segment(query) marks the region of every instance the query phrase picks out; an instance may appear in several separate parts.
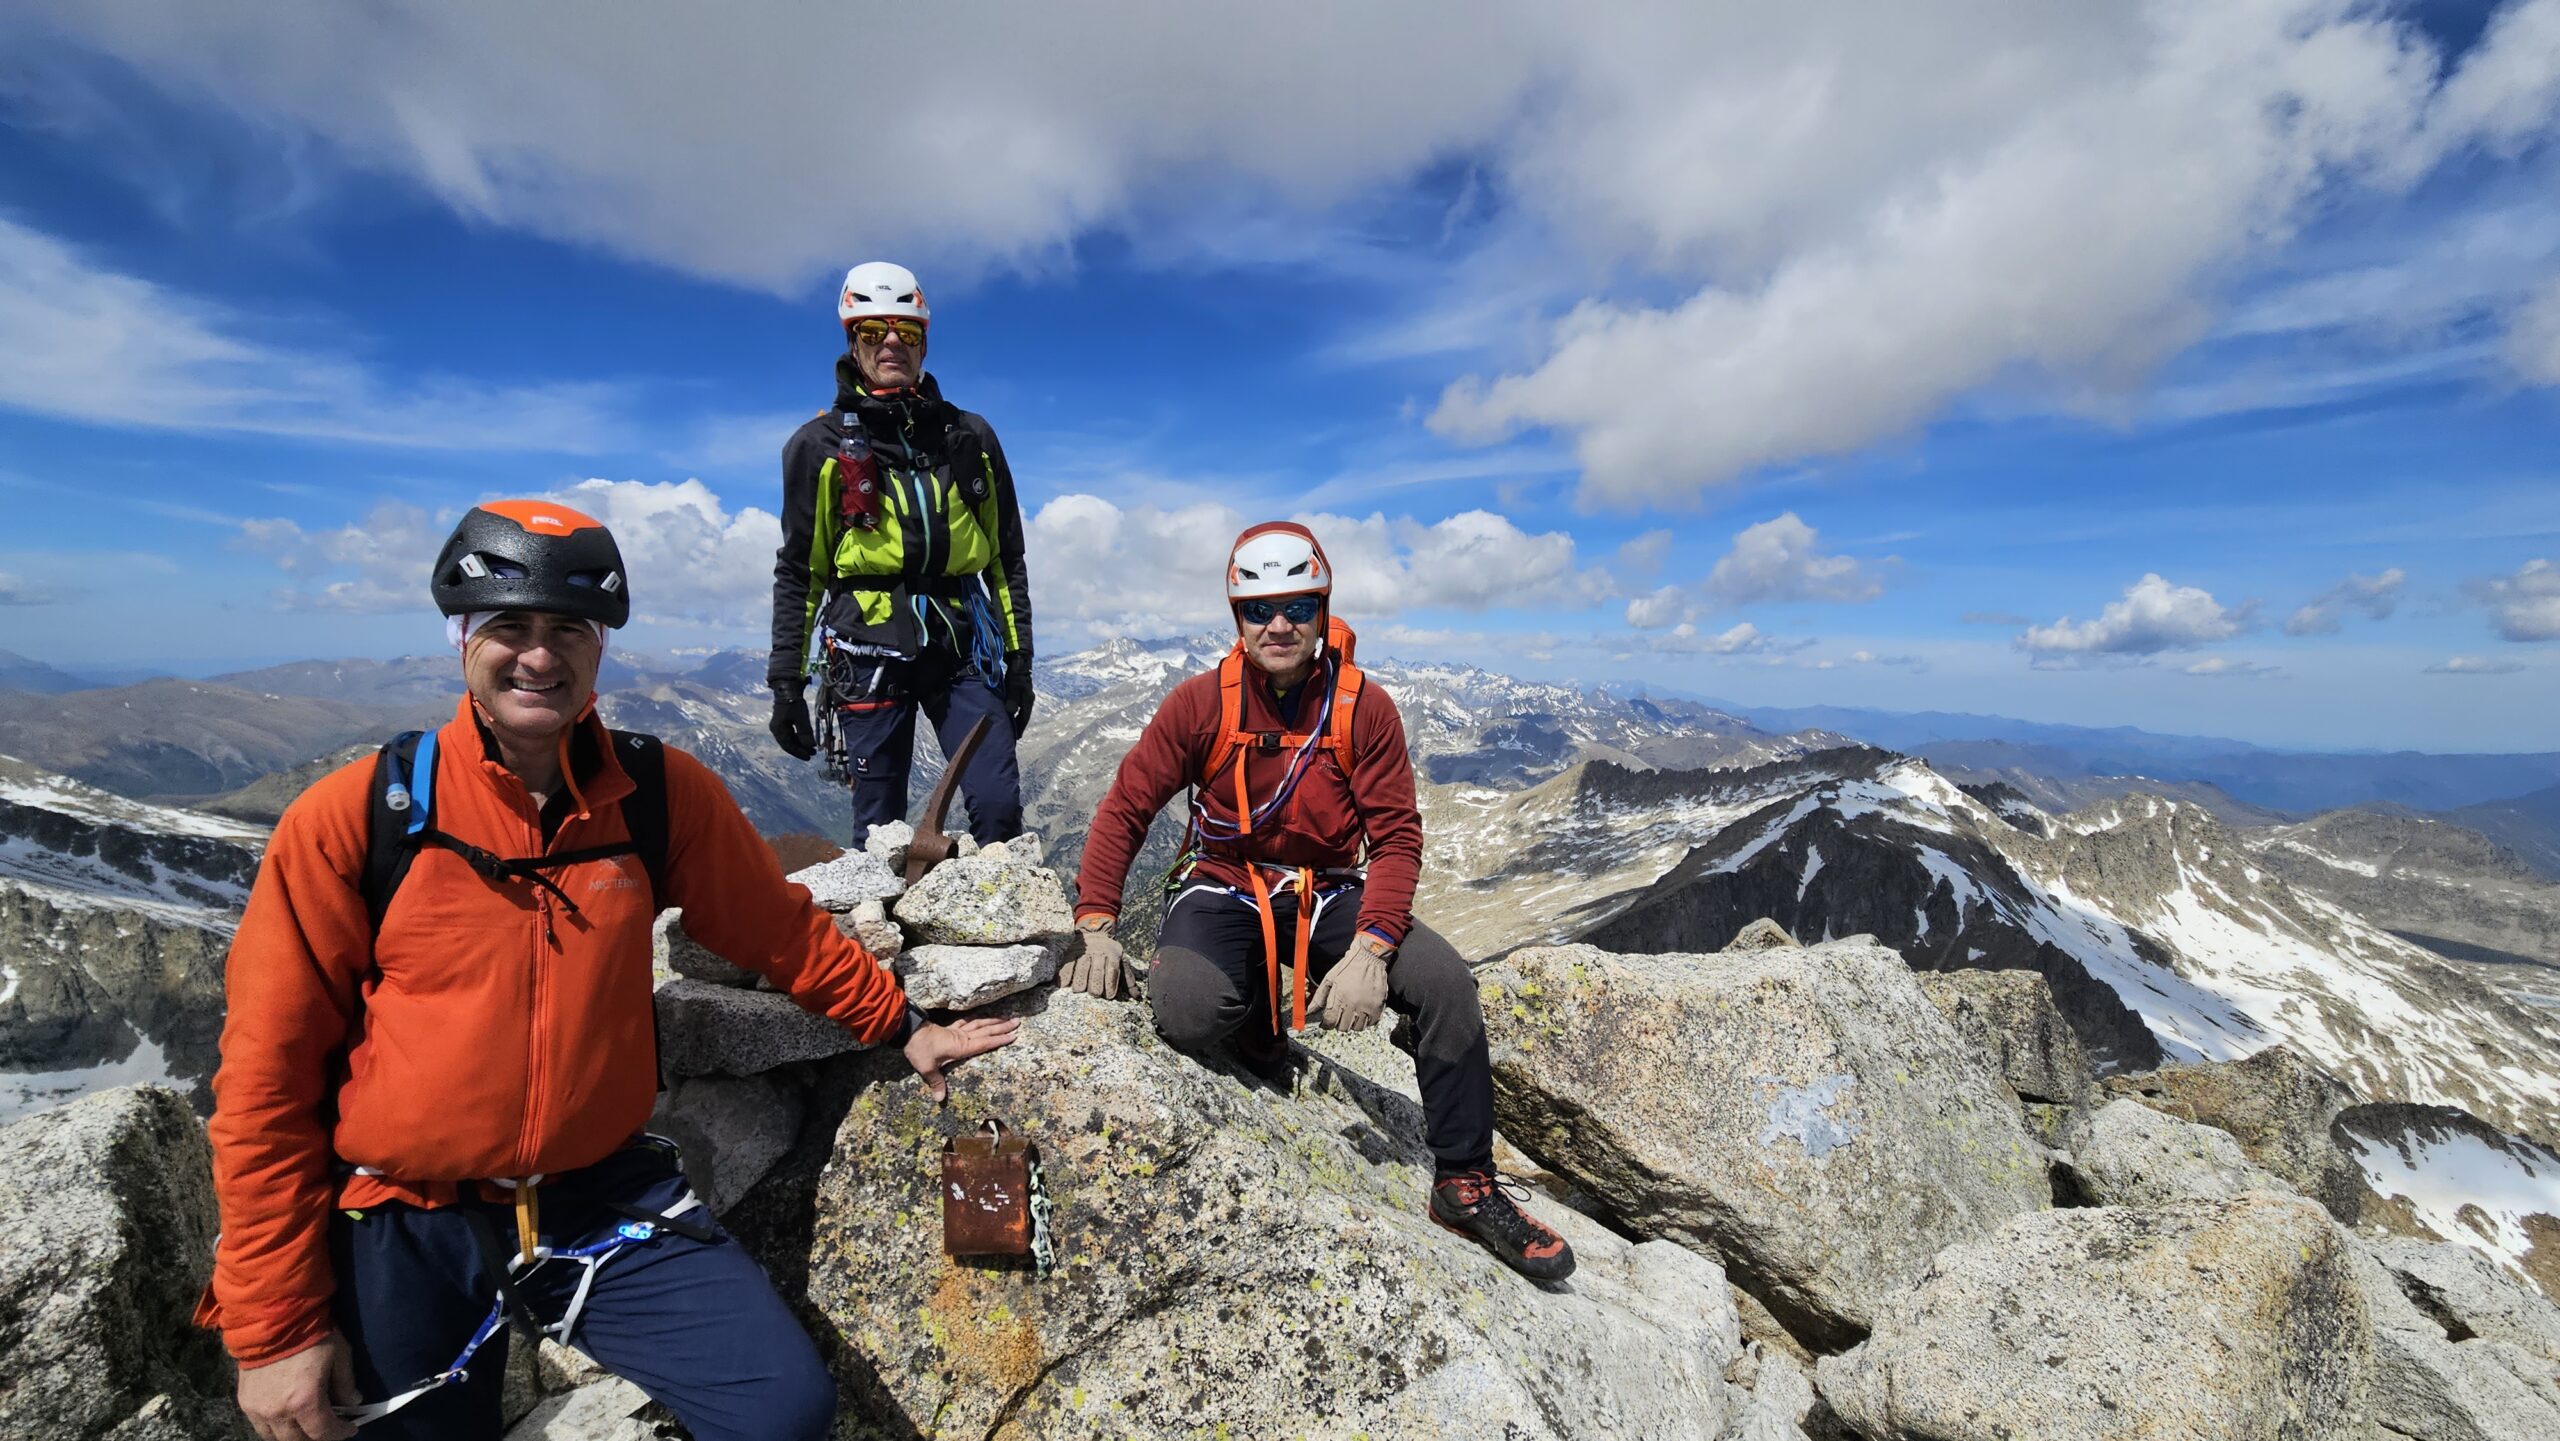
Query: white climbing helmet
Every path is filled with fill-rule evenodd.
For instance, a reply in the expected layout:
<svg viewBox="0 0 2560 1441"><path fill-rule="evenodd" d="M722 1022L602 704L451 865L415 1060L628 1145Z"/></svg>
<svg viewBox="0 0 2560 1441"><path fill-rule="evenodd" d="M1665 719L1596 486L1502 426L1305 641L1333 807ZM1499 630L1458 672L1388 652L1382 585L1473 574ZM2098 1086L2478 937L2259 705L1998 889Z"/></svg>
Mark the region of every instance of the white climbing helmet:
<svg viewBox="0 0 2560 1441"><path fill-rule="evenodd" d="M1315 594L1329 597L1332 586L1332 570L1320 544L1308 529L1292 522L1265 522L1248 528L1236 539L1227 571L1227 599L1269 598Z"/></svg>
<svg viewBox="0 0 2560 1441"><path fill-rule="evenodd" d="M885 261L873 261L856 265L847 272L840 292L838 308L840 323L848 324L862 317L908 318L929 325L930 314L915 275L905 267Z"/></svg>

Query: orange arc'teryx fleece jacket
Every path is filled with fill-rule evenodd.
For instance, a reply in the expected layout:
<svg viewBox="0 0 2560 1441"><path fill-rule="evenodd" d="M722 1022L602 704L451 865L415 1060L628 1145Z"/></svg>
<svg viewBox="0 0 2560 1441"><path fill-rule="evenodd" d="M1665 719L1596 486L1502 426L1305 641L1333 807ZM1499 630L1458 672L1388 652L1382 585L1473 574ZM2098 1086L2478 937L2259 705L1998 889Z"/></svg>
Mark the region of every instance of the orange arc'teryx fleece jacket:
<svg viewBox="0 0 2560 1441"><path fill-rule="evenodd" d="M275 1362L329 1334L333 1283L326 1236L331 1211L398 1200L424 1206L451 1204L462 1181L562 1173L603 1160L642 1128L657 1095L651 932L658 907L682 906L691 937L874 1043L901 1031L906 1005L899 983L791 882L717 777L688 753L667 749L667 895L654 898L637 856L623 855L546 871L577 903L575 916L537 885L489 882L445 848L421 847L375 938L360 890L375 761L363 758L327 776L285 811L270 842L227 962L225 1019L211 1130L221 1231L210 1298L199 1314L244 1366ZM437 736L432 819L437 829L507 858L576 850L628 839L617 802L633 788L592 708L580 723L574 811L545 846L530 793L496 758L466 698Z"/></svg>

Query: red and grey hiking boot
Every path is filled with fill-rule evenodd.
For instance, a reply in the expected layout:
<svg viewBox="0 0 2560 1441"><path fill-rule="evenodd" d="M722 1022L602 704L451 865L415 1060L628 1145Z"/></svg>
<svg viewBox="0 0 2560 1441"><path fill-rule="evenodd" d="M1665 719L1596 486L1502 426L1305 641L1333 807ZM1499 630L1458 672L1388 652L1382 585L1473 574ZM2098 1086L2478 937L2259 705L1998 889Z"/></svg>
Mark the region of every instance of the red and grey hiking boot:
<svg viewBox="0 0 2560 1441"><path fill-rule="evenodd" d="M1514 1197L1526 1198L1528 1187L1491 1170L1465 1172L1438 1180L1433 1187L1429 1207L1431 1218L1444 1227L1478 1242L1504 1263L1535 1281L1557 1281L1569 1276L1575 1268L1573 1253L1562 1237L1518 1208Z"/></svg>

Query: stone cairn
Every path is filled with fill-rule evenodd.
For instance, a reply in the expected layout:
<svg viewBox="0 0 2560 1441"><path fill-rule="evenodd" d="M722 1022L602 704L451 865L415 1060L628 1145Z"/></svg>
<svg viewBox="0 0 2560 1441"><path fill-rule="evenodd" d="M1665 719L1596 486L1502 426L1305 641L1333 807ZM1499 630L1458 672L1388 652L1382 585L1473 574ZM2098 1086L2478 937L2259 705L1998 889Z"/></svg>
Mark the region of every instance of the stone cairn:
<svg viewBox="0 0 2560 1441"><path fill-rule="evenodd" d="M913 1005L933 1013L967 1012L1053 980L1076 939L1065 888L1033 833L984 847L961 835L955 853L910 886L903 877L913 829L901 821L872 829L866 848L805 868L791 876L885 967L895 971ZM792 1145L801 1124L812 1062L864 1047L844 1027L804 1010L754 974L717 956L684 933L681 910L661 914L656 929L657 1009L664 1094L650 1128L679 1142L694 1186L717 1213L741 1199Z"/></svg>

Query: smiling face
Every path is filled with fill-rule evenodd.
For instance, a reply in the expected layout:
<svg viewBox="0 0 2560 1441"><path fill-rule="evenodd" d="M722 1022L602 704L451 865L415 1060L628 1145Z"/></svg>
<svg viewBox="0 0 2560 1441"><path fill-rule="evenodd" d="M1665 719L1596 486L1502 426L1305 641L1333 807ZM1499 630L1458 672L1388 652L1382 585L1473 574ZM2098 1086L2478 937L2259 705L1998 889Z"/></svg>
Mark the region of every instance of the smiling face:
<svg viewBox="0 0 2560 1441"><path fill-rule="evenodd" d="M483 624L467 641L463 654L466 687L493 728L509 739L528 743L553 741L579 718L593 696L602 653L602 643L587 621L540 613L508 611Z"/></svg>

